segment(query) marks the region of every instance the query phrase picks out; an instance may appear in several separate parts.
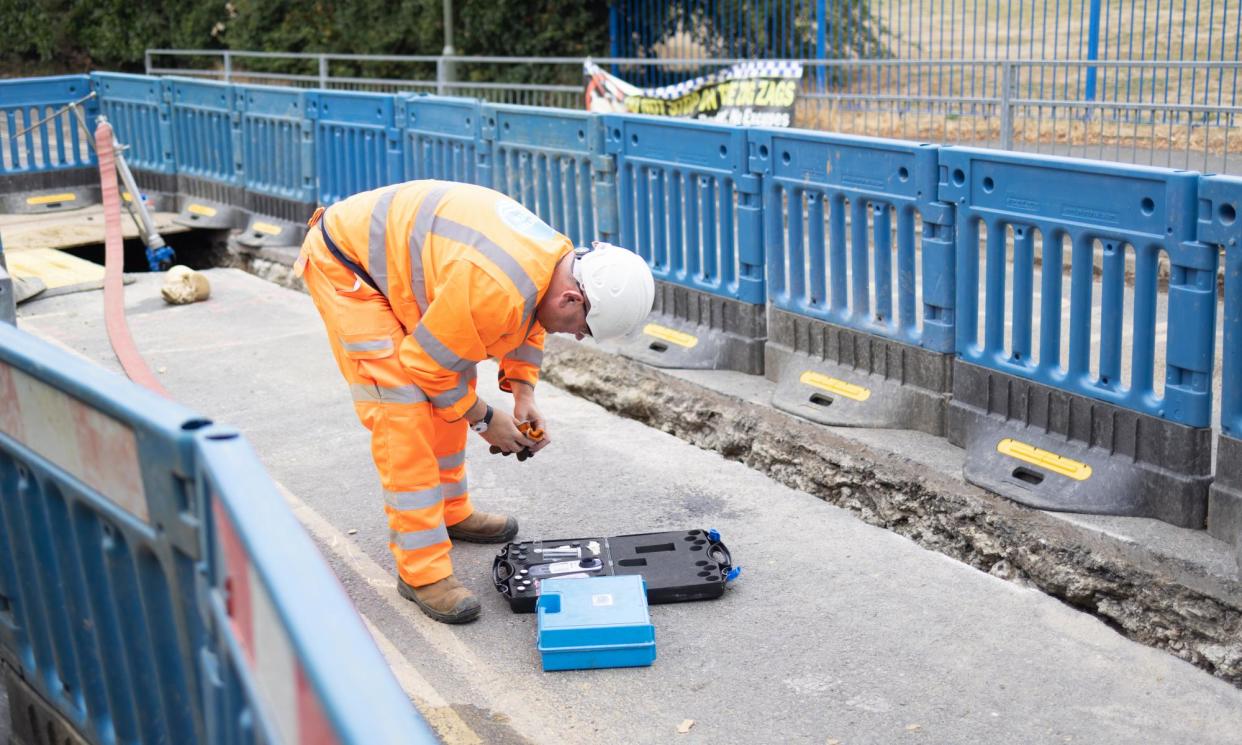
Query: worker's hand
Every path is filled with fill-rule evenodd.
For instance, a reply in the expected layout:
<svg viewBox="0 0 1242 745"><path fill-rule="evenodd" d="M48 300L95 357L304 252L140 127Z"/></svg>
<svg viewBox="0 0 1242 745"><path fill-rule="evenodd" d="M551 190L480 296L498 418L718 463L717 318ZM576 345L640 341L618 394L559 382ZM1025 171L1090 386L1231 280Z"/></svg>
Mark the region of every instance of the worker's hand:
<svg viewBox="0 0 1242 745"><path fill-rule="evenodd" d="M489 444L498 448L504 453L516 453L524 448L534 446L535 442L524 436L518 428L518 422L510 415L502 411L494 410L493 416L487 430L480 434Z"/></svg>
<svg viewBox="0 0 1242 745"><path fill-rule="evenodd" d="M513 416L519 423L524 422L530 424L532 429L543 431L543 437L530 447L532 454L542 449L550 442L545 421L535 404L534 387L518 382L513 385L514 407Z"/></svg>

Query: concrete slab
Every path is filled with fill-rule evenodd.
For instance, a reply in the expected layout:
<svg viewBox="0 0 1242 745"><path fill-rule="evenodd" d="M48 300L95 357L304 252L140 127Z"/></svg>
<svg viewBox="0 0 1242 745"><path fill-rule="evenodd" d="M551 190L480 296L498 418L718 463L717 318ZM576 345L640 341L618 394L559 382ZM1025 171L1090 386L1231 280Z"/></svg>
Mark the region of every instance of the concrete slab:
<svg viewBox="0 0 1242 745"><path fill-rule="evenodd" d="M489 742L727 742L854 743L1141 742L1233 743L1242 729L1242 691L1169 655L1129 641L1099 621L1031 589L977 571L733 462L544 384L539 390L553 445L527 463L490 456L479 437L469 443L471 493L482 508L519 514L524 538L716 526L745 570L734 589L719 601L652 607L660 656L653 669L540 673L531 616L514 616L487 580L493 548L463 545L453 551L458 572L485 604L482 621L459 629L435 625L395 595L385 526L365 432L357 422L308 297L234 270L212 270L213 296L206 303L172 308L158 298L158 277L144 276L126 292L131 325L142 353L178 399L244 431L290 498L379 639L406 688L435 717L449 710ZM33 301L21 308L20 326L115 369L96 300L79 295ZM498 403L493 366L484 364L479 376L484 396ZM696 720L688 735L676 734L685 719Z"/></svg>
<svg viewBox="0 0 1242 745"><path fill-rule="evenodd" d="M61 249L100 244L104 237L103 205L92 205L81 209L38 214L0 214L0 233L6 253L30 249ZM166 212L155 212L151 215L159 232L164 236L186 232L190 229L173 222L177 214ZM141 237L136 224L126 213L121 218L124 239L135 239Z"/></svg>

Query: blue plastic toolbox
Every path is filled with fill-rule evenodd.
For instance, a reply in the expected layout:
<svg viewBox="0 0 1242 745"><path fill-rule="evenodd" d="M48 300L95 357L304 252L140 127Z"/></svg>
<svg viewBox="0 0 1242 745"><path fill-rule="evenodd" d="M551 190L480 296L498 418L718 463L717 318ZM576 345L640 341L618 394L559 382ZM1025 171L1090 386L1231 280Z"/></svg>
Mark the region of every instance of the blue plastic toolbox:
<svg viewBox="0 0 1242 745"><path fill-rule="evenodd" d="M656 658L654 628L650 620L643 577L630 576L605 576L575 579L546 579L537 604L538 645L544 671L603 668L649 666Z"/></svg>

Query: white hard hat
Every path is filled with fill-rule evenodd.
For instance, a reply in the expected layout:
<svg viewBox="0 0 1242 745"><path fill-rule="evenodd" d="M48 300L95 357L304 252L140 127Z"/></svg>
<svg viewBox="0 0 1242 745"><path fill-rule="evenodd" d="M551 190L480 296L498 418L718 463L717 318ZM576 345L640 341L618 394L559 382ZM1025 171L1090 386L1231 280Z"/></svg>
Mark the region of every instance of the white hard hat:
<svg viewBox="0 0 1242 745"><path fill-rule="evenodd" d="M582 287L590 306L586 321L593 338L598 340L622 336L634 330L650 313L654 300L654 282L651 271L645 260L633 252L601 241L594 241L591 249L578 249L573 268L574 277Z"/></svg>

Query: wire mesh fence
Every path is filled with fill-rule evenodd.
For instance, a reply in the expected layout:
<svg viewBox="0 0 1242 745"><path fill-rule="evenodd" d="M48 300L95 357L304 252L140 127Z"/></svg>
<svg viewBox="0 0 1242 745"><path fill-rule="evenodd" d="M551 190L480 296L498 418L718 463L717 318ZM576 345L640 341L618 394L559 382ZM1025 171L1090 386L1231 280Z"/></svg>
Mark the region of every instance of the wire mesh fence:
<svg viewBox="0 0 1242 745"><path fill-rule="evenodd" d="M940 143L972 145L1235 174L1242 173L1237 152L1242 112L1238 100L1240 61L917 59L841 60L802 59L804 73L793 125L800 128ZM418 57L150 50L147 56L149 74L198 76L247 83L392 93L416 92L473 97L489 102L578 109L584 107L582 58L456 57ZM709 73L746 59L700 60L609 58L597 60L628 80L653 77L646 70L692 64Z"/></svg>

